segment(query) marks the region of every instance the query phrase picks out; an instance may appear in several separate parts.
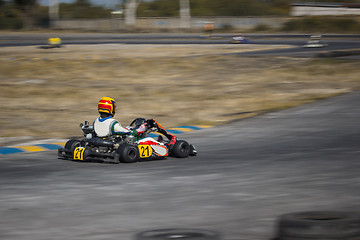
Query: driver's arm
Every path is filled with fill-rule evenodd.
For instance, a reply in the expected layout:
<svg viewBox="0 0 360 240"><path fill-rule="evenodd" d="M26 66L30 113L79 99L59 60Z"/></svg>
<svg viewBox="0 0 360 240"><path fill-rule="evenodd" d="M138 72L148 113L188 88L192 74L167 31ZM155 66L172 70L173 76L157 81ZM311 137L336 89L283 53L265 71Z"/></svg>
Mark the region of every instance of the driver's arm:
<svg viewBox="0 0 360 240"><path fill-rule="evenodd" d="M119 135L133 132L129 130L123 127L122 127L120 123L116 121L116 122L113 123L110 129L111 130L111 134L115 135Z"/></svg>

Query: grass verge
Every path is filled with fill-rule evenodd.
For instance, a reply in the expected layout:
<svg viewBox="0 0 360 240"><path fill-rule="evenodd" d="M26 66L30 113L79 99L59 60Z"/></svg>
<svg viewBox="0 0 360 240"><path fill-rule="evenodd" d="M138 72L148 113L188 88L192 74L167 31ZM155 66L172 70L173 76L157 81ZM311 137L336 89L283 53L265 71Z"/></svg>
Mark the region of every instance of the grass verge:
<svg viewBox="0 0 360 240"><path fill-rule="evenodd" d="M74 49L70 46L64 49L42 50L27 47L6 49L1 50L0 55L3 59L0 65L0 99L3 104L0 116L0 127L1 137L30 136L34 138L65 138L82 135L77 124L86 120L92 122L97 116L97 102L103 96L111 96L116 99L118 107L116 117L124 126L136 117L155 118L165 127L175 127L181 125L214 125L223 124L236 119L254 116L262 113L296 106L316 100L356 90L360 88L358 61L335 60L274 57L242 57L235 55L217 55L221 53L248 51L248 45L214 46L137 46L105 45L101 46L88 46ZM5 60L12 56L18 60ZM46 54L47 60L40 59Z"/></svg>

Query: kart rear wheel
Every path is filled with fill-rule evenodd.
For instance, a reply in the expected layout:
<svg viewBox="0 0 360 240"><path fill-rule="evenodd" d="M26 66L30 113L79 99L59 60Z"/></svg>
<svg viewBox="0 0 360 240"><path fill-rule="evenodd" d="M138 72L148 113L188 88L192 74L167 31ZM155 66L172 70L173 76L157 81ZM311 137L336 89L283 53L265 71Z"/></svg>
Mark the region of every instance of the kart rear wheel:
<svg viewBox="0 0 360 240"><path fill-rule="evenodd" d="M116 162L127 163L133 163L137 162L139 154L138 150L135 146L128 144L123 144L116 150L114 159Z"/></svg>
<svg viewBox="0 0 360 240"><path fill-rule="evenodd" d="M67 141L64 148L71 151L72 153L76 147L79 146L80 142L79 140L71 140Z"/></svg>
<svg viewBox="0 0 360 240"><path fill-rule="evenodd" d="M189 143L183 140L178 140L174 145L172 151L173 156L177 157L178 158L187 158L189 156L190 152L190 147Z"/></svg>

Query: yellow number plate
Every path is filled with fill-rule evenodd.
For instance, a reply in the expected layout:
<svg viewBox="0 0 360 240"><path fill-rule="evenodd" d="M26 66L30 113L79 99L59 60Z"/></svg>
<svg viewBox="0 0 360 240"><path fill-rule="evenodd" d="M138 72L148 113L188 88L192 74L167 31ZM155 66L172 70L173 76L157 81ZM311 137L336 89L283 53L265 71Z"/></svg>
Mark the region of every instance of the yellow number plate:
<svg viewBox="0 0 360 240"><path fill-rule="evenodd" d="M74 154L74 160L84 160L84 154L85 148L83 147L77 147L76 149L75 147Z"/></svg>
<svg viewBox="0 0 360 240"><path fill-rule="evenodd" d="M150 145L138 145L139 153L140 154L140 158L147 158L151 156L153 151L153 150Z"/></svg>

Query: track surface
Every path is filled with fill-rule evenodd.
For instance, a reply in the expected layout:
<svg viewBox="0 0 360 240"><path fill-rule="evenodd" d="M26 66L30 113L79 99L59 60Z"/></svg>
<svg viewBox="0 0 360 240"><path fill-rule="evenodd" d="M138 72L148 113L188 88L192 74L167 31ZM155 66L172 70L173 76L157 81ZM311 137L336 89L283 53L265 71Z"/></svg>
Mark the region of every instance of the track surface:
<svg viewBox="0 0 360 240"><path fill-rule="evenodd" d="M353 93L279 112L271 113L223 126L179 135L198 146L199 156L186 159L175 159L119 165L67 161L57 159L56 151L14 154L0 157L0 240L55 240L59 239L113 240L132 240L135 233L145 230L161 228L197 228L221 231L225 240L267 240L272 237L276 218L283 213L312 210L333 210L360 211L360 145L360 108L360 92Z"/></svg>
<svg viewBox="0 0 360 240"><path fill-rule="evenodd" d="M117 44L160 44L164 45L179 44L231 44L233 34L215 34L210 38L196 34L103 34L99 33L95 34L63 33L58 36L62 39L63 44ZM356 50L360 51L360 35L323 35L323 39L329 46L322 48L304 48L303 46L309 39L310 35L306 34L248 34L246 35L250 40L252 44L277 45L290 45L295 47L293 48L238 53L242 55L268 55L287 56L310 57L316 56L319 52L339 50ZM10 33L0 35L0 47L11 46L38 46L47 44L47 39L55 36L48 33L38 33L34 34L30 33Z"/></svg>

